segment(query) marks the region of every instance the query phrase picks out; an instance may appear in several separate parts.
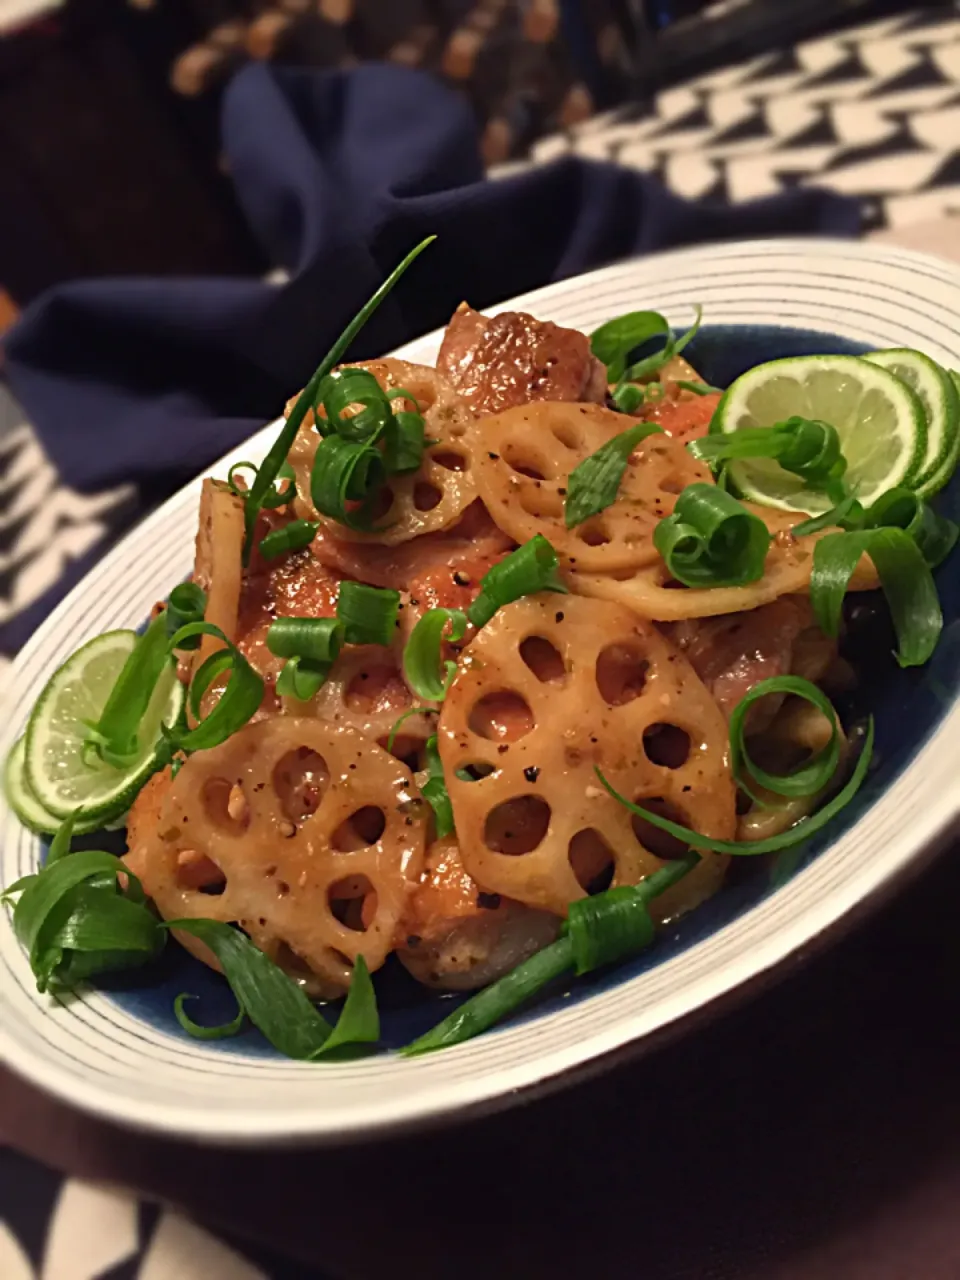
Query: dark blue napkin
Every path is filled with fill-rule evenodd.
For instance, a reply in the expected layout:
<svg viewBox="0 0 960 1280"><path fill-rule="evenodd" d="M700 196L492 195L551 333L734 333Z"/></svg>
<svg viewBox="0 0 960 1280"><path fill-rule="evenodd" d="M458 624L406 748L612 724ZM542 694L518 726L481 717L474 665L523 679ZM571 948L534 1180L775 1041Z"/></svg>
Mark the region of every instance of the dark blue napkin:
<svg viewBox="0 0 960 1280"><path fill-rule="evenodd" d="M223 118L224 150L243 210L271 259L290 273L290 282L278 287L253 279L129 279L72 283L56 287L32 305L6 342L6 366L12 385L66 483L86 491L133 478L156 496L192 475L279 412L287 396L300 387L341 328L400 258L427 233L439 237L358 339L352 357L376 355L445 322L462 298L479 307L618 258L701 241L800 233L855 234L859 220L856 203L824 191L801 190L742 206L688 203L667 192L655 179L630 169L569 157L498 182L483 180L474 120L464 100L425 74L385 65L323 73L255 65L238 74L226 93Z"/></svg>

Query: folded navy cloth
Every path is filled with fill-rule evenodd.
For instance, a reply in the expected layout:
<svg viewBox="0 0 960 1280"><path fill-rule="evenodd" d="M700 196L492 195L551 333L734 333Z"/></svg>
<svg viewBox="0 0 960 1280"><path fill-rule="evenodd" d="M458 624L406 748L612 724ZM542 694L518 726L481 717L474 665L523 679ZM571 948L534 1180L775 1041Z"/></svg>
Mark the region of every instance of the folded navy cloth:
<svg viewBox="0 0 960 1280"><path fill-rule="evenodd" d="M199 470L279 412L287 396L300 387L346 322L408 250L428 233L439 236L356 341L352 358L376 355L445 322L462 298L478 308L618 258L701 241L801 233L855 234L860 221L856 203L827 192L803 189L746 205L692 204L672 195L648 174L572 156L495 182L483 179L474 120L464 100L424 73L377 65L324 73L254 65L239 73L224 96L224 151L243 211L272 261L290 273L282 287L247 278L117 279L58 285L31 305L6 342L6 367L12 386L66 483L85 491L135 479L155 497Z"/></svg>

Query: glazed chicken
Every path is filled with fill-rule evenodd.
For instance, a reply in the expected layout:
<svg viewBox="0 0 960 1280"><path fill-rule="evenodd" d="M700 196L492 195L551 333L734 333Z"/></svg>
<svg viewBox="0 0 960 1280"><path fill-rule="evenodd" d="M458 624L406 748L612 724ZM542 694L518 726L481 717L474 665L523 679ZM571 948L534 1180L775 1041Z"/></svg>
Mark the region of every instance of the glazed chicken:
<svg viewBox="0 0 960 1280"><path fill-rule="evenodd" d="M490 318L462 303L447 327L436 365L474 410L486 415L538 400L604 402L607 386L605 367L591 353L589 339L582 333L543 321L521 312L505 312Z"/></svg>

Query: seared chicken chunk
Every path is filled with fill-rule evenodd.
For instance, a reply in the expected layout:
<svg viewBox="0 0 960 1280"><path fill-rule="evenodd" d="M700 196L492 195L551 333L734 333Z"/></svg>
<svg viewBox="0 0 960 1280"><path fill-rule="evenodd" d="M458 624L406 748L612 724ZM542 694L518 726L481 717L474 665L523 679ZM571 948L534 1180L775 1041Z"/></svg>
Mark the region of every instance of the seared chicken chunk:
<svg viewBox="0 0 960 1280"><path fill-rule="evenodd" d="M539 320L523 312L506 312L490 319L463 303L454 314L446 330L436 365L477 413L491 414L536 400L591 401L603 403L606 393L606 369L591 353L589 339L580 332Z"/></svg>
<svg viewBox="0 0 960 1280"><path fill-rule="evenodd" d="M560 918L493 894L484 893L463 867L455 838L435 842L429 850L421 882L409 901L398 935L397 955L412 975L423 984L443 989L464 991L480 988L501 977L556 938L561 924Z"/></svg>

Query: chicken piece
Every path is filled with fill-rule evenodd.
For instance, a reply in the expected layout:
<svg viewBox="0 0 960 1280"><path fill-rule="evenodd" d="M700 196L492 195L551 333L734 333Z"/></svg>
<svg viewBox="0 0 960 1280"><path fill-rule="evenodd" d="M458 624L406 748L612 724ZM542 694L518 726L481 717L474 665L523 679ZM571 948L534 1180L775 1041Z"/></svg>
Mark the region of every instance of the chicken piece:
<svg viewBox="0 0 960 1280"><path fill-rule="evenodd" d="M486 554L466 553L450 561L433 565L411 580L401 605L400 622L400 634L404 643L423 614L434 608L458 609L466 612L479 593L482 579L488 570L503 558L504 552L499 551ZM475 633L473 626L468 624L464 637L454 645L446 644L443 658L456 657L456 653L468 644Z"/></svg>
<svg viewBox="0 0 960 1280"><path fill-rule="evenodd" d="M470 505L456 525L441 533L426 534L393 547L369 543L350 543L339 540L325 529L320 530L310 547L310 553L323 565L344 577L354 578L374 586L407 589L413 581L441 566L449 566L466 557L495 558L514 545L494 523L481 502L477 501Z"/></svg>
<svg viewBox="0 0 960 1280"><path fill-rule="evenodd" d="M411 896L398 931L397 955L409 972L424 985L450 990L465 991L481 988L505 974L558 937L561 919L494 894L484 893L463 868L456 839L439 840L430 847L420 885Z"/></svg>
<svg viewBox="0 0 960 1280"><path fill-rule="evenodd" d="M666 434L685 443L706 436L711 421L721 397L719 393L700 396L677 387L675 383L666 383L664 398L644 406L636 412L643 420L660 425Z"/></svg>
<svg viewBox="0 0 960 1280"><path fill-rule="evenodd" d="M665 624L662 629L690 661L728 719L739 702L761 681L791 672L798 639L811 628L812 614L807 598L786 596L750 612ZM784 699L778 695L772 695L754 704L747 717L747 733L758 733L769 724Z"/></svg>
<svg viewBox="0 0 960 1280"><path fill-rule="evenodd" d="M537 400L593 401L603 403L606 393L606 370L591 353L589 339L578 331L543 322L523 312L505 312L491 319L462 303L447 326L436 365L474 410L487 415Z"/></svg>
<svg viewBox="0 0 960 1280"><path fill-rule="evenodd" d="M335 614L341 579L341 575L322 564L306 549L260 565L258 570L245 578L241 597L237 629L237 647L262 676L275 679L285 661L270 653L266 645L267 632L275 617L330 617Z"/></svg>

